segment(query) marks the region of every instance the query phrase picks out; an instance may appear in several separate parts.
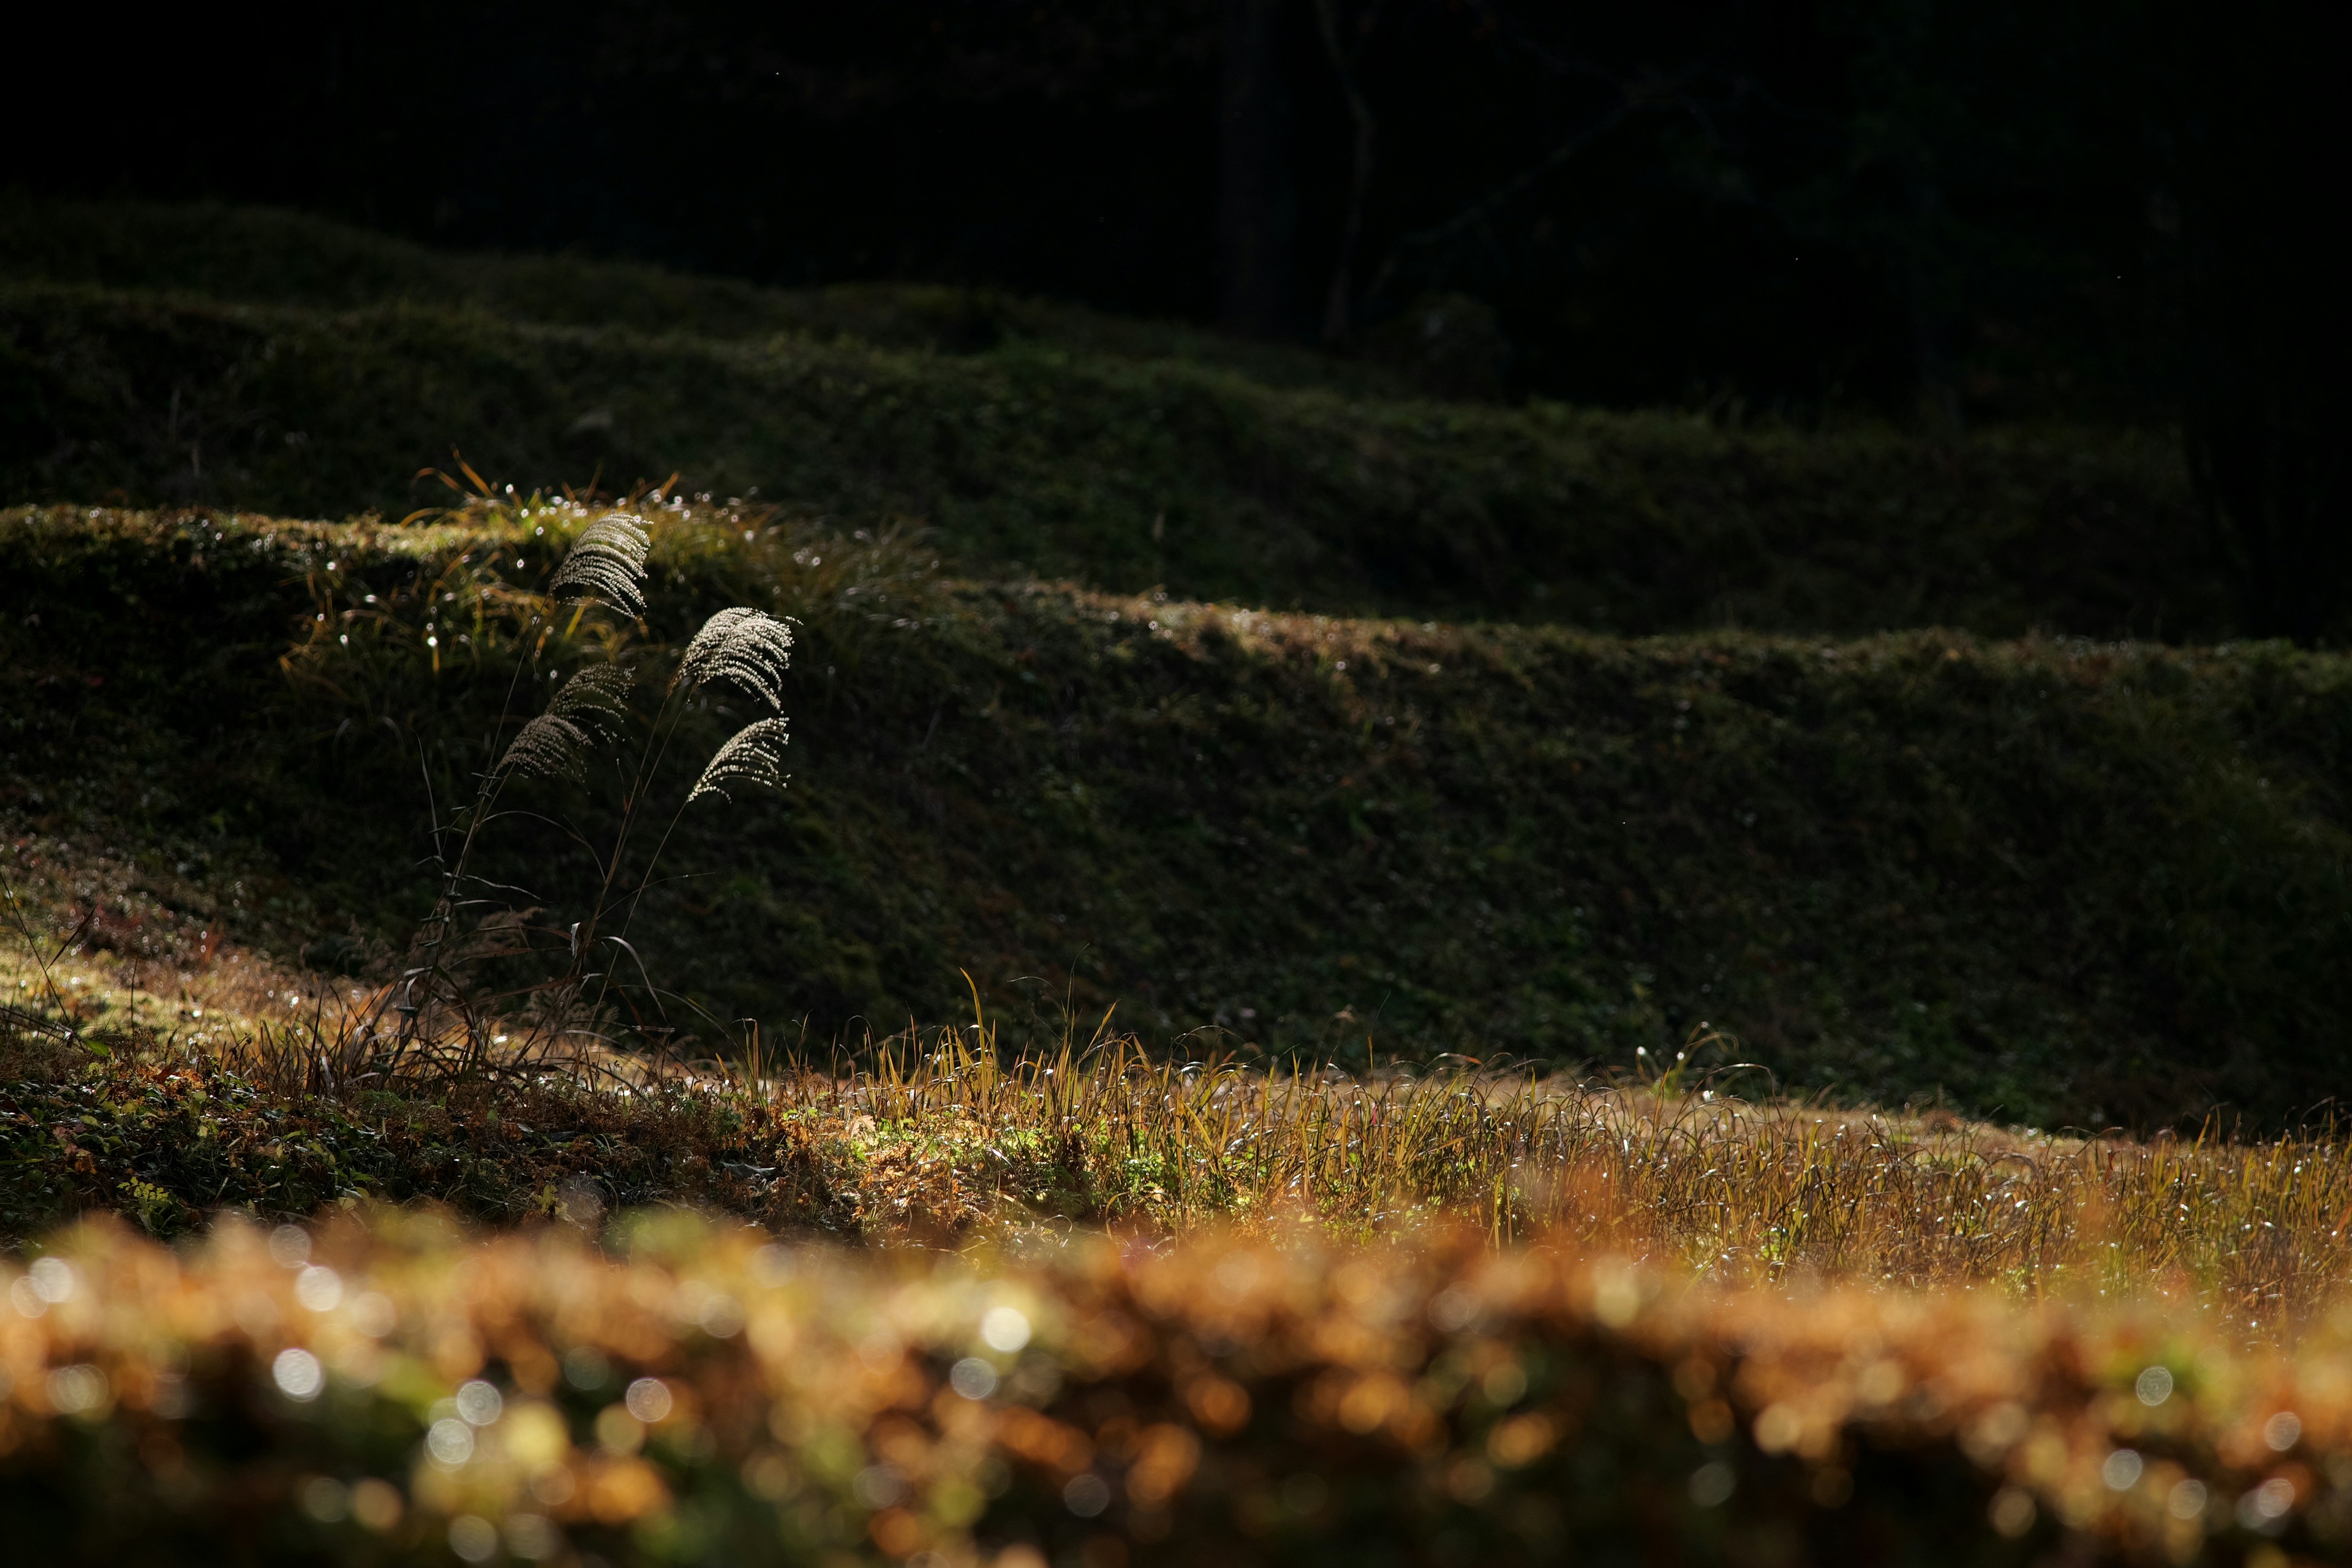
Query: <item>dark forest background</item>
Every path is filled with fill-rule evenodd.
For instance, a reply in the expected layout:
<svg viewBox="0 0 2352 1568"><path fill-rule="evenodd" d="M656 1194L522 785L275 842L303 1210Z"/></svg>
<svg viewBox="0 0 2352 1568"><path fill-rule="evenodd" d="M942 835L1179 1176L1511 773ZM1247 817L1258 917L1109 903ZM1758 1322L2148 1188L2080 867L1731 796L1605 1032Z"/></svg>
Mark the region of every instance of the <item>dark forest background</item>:
<svg viewBox="0 0 2352 1568"><path fill-rule="evenodd" d="M427 2L380 7L76 8L15 73L4 182L33 196L208 199L297 206L453 247L583 251L791 286L878 277L969 283L1203 322L1406 365L1442 395L1706 406L1724 418L1895 419L1936 432L2002 422L2122 424L2181 432L2248 629L2312 639L2343 630L2347 572L2342 223L2347 7L2314 0L1686 0L1632 7L1499 0L863 0L850 6L586 0L480 5Z"/></svg>

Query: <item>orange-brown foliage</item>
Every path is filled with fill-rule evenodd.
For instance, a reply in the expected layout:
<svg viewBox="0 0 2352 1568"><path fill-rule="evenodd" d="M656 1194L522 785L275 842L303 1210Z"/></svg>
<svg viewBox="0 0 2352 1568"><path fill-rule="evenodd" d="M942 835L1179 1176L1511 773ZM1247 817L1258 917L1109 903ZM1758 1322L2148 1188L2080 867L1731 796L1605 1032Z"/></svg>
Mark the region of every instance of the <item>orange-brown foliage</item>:
<svg viewBox="0 0 2352 1568"><path fill-rule="evenodd" d="M646 1216L607 1255L563 1227L478 1239L423 1216L387 1215L310 1234L230 1224L184 1254L95 1225L0 1285L0 1357L10 1395L0 1423L0 1508L62 1556L171 1555L173 1541L230 1537L368 1561L472 1551L761 1562L835 1553L940 1563L1019 1563L1027 1550L1106 1562L1339 1560L1374 1538L1414 1563L1546 1561L1576 1545L1723 1562L2025 1560L2063 1542L2078 1560L2235 1561L2338 1551L2352 1533L2352 1310L2311 1317L2292 1349L2252 1345L2183 1303L2157 1297L2021 1303L2001 1289L1901 1289L1853 1280L1734 1289L1558 1240L1497 1250L1473 1234L1349 1246L1318 1227L1154 1247L1098 1235L966 1256L780 1246L755 1229Z"/></svg>

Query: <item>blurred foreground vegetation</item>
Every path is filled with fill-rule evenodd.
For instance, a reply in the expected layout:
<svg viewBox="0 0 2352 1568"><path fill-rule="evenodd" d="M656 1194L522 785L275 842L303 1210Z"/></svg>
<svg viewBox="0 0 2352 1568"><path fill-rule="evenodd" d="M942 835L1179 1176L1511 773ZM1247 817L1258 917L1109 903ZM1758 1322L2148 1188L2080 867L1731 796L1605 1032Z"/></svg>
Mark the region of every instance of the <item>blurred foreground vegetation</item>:
<svg viewBox="0 0 2352 1568"><path fill-rule="evenodd" d="M413 1212L308 1230L224 1223L203 1247L174 1252L104 1224L61 1236L27 1268L1 1268L0 1355L15 1397L0 1413L0 1517L43 1562L908 1562L919 1565L1284 1562L1465 1564L1588 1560L1737 1563L2125 1562L2273 1564L2333 1558L2352 1529L2352 1364L2340 1309L2281 1352L2232 1340L2180 1301L2077 1299L2025 1310L1990 1293L1915 1296L1828 1280L1789 1291L1715 1292L1614 1256L1552 1243L1500 1256L1447 1232L1343 1250L1310 1234L1160 1247L1091 1233L970 1255L836 1252L675 1215L636 1216L595 1251L565 1222L484 1242Z"/></svg>

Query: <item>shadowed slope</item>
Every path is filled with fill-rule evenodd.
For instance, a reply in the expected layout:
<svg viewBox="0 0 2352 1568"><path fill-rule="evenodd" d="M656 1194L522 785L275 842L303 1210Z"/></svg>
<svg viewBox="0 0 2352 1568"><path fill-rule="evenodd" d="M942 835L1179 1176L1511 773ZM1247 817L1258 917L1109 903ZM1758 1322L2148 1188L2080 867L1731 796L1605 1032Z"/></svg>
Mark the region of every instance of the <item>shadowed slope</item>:
<svg viewBox="0 0 2352 1568"><path fill-rule="evenodd" d="M1675 1045L1701 1018L1731 1030L1781 1081L1895 1100L1944 1087L1959 1104L2021 1118L2170 1120L2221 1099L2282 1119L2332 1092L2352 1010L2337 954L2352 949L2352 850L2343 795L2352 699L2346 660L2269 647L2190 651L1920 633L1832 644L1726 634L1625 641L1549 628L1439 629L934 579L923 553L704 510L658 512L649 625L676 639L728 603L799 616L788 794L688 817L671 863L707 875L656 890L634 936L659 972L714 1011L814 1037L956 1016L968 967L1007 1026L1056 1032L1064 996L1161 1042L1212 1024L1266 1051L1510 1054L1620 1064ZM5 525L9 813L53 837L88 833L214 856L209 907L237 934L276 944L412 920L425 826L420 757L446 801L485 763L508 667L448 640L481 574L545 574L545 544L496 519L469 532L20 511ZM505 872L561 910L586 872L566 841L523 831L506 844ZM303 637L312 648L289 690L278 656ZM313 961L359 962L360 948L326 943Z"/></svg>

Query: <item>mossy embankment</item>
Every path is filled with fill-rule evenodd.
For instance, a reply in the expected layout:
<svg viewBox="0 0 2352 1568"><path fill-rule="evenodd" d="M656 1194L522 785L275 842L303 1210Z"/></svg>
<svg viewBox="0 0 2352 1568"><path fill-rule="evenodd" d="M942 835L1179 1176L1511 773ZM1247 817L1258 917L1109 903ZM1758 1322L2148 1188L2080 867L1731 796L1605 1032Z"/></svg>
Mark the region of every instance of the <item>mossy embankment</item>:
<svg viewBox="0 0 2352 1568"><path fill-rule="evenodd" d="M969 286L881 282L788 289L585 256L446 252L295 211L215 205L34 201L0 195L0 277L191 295L217 300L338 311L397 302L551 326L622 329L723 341L753 341L785 335L952 356L985 352L1013 339L1052 344L1076 353L1112 359L1181 361L1223 367L1266 384L1321 388L1355 395L1410 395L1410 382L1382 366L1169 321L1139 319Z"/></svg>
<svg viewBox="0 0 2352 1568"><path fill-rule="evenodd" d="M1942 1090L1963 1108L2028 1120L2172 1120L2221 1100L2276 1121L2332 1094L2352 1023L2343 953L2352 951L2352 660L2268 645L2189 649L1924 632L1840 640L1721 632L1626 640L1551 626L1459 626L1266 613L930 574L928 552L703 510L657 513L653 628L676 638L720 604L754 603L802 618L790 792L687 817L669 862L700 877L660 889L632 935L663 978L730 1016L819 1044L965 1011L964 968L1013 1037L1109 1005L1150 1043L1214 1026L1231 1046L1386 1059L1455 1052L1628 1065L1712 1022L1780 1083L1892 1101ZM542 575L550 545L503 522L433 531L55 510L0 520L7 815L47 844L174 845L139 862L195 920L320 963L351 963L417 911L428 775L445 805L485 760L509 670L423 640L453 564ZM578 852L520 831L504 869L560 910L581 894ZM321 643L296 684L281 656L373 592L366 646Z"/></svg>
<svg viewBox="0 0 2352 1568"><path fill-rule="evenodd" d="M443 257L307 219L203 209L92 208L29 215L0 253L0 500L214 505L304 516L402 515L441 493L407 478L458 449L494 481L615 488L679 471L688 491L759 495L850 528L919 523L950 562L979 575L1063 577L1097 589L1332 614L1556 622L1634 634L1720 626L1848 634L1946 624L1984 635L2213 636L2228 623L2178 452L2166 437L2076 429L1994 431L1941 442L1880 427L1729 429L1687 415L1479 405L1412 399L1375 371L1305 353L965 291L905 287L789 292L574 259Z"/></svg>

